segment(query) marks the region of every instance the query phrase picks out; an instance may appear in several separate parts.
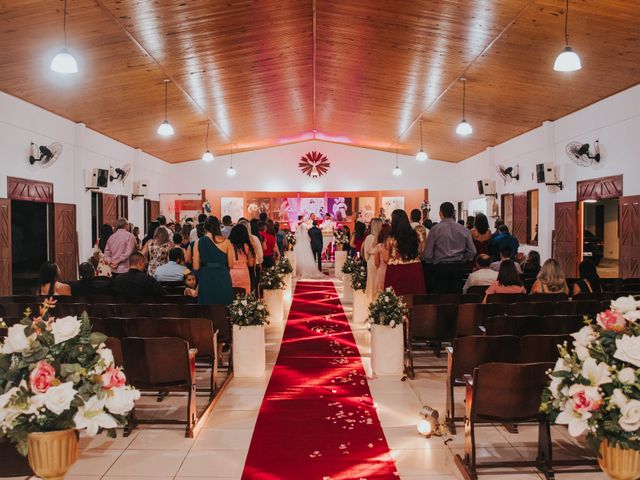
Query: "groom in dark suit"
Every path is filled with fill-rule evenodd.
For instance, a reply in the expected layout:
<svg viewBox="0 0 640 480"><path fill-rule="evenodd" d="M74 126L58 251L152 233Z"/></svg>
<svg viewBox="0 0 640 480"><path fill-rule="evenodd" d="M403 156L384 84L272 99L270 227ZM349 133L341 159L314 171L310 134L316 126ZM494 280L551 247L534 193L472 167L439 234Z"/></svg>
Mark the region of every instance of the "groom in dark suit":
<svg viewBox="0 0 640 480"><path fill-rule="evenodd" d="M318 228L318 222L314 219L312 225L308 232L310 239L311 247L314 257L317 261L319 270L322 271L322 261L323 239L322 232L320 228Z"/></svg>

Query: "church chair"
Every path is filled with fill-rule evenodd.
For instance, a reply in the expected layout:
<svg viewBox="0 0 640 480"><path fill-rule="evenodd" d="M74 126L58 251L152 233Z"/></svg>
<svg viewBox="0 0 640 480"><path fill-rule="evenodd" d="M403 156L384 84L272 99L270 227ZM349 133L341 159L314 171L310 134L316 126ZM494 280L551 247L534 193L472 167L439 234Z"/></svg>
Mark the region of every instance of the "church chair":
<svg viewBox="0 0 640 480"><path fill-rule="evenodd" d="M183 305L175 304L168 304L161 303L157 304L145 304L146 310L150 313L137 316L167 317L176 318L191 318L198 317L198 304L187 304Z"/></svg>
<svg viewBox="0 0 640 480"><path fill-rule="evenodd" d="M640 283L628 283L623 285L622 285L620 289L620 292L628 294L630 293L634 294L638 294L639 291L640 293Z"/></svg>
<svg viewBox="0 0 640 480"><path fill-rule="evenodd" d="M160 285L164 288L171 287L181 287L183 290L186 286L185 282L182 280L178 280L180 281L159 281Z"/></svg>
<svg viewBox="0 0 640 480"><path fill-rule="evenodd" d="M112 350L114 359L114 363L116 367L124 367L124 361L123 357L121 340L120 338L108 337L105 343L106 347Z"/></svg>
<svg viewBox="0 0 640 480"><path fill-rule="evenodd" d="M623 286L631 284L635 284L640 285L640 278L636 277L630 277L621 280L621 285Z"/></svg>
<svg viewBox="0 0 640 480"><path fill-rule="evenodd" d="M111 303L95 303L90 305L90 319L101 318L118 317L122 315L121 308L120 309L121 304Z"/></svg>
<svg viewBox="0 0 640 480"><path fill-rule="evenodd" d="M543 329L542 333L550 335L564 335L574 333L580 330L584 325L584 315L545 315L542 321Z"/></svg>
<svg viewBox="0 0 640 480"><path fill-rule="evenodd" d="M457 305L463 303L477 303L481 302L483 297L476 294L449 293L443 294L432 293L430 294L413 295L413 305L426 304L452 304Z"/></svg>
<svg viewBox="0 0 640 480"><path fill-rule="evenodd" d="M540 315L538 316L550 315L556 313L556 302L523 302L521 303L515 303L507 305L506 311L507 315L512 315L516 316L523 315Z"/></svg>
<svg viewBox="0 0 640 480"><path fill-rule="evenodd" d="M455 422L464 418L455 416L455 387L464 385L464 375L471 375L474 369L483 363L494 362L513 362L518 357L519 337L509 335L491 336L474 335L454 339L452 346L447 348L447 365L446 388L447 392L446 407L446 422L452 434L456 433Z"/></svg>
<svg viewBox="0 0 640 480"><path fill-rule="evenodd" d="M467 294L472 295L476 295L480 297L480 299L483 299L488 288L488 286L484 286L476 285L477 286L472 286L467 289Z"/></svg>
<svg viewBox="0 0 640 480"><path fill-rule="evenodd" d="M508 304L522 302L527 302L529 299L529 295L525 294L513 294L495 293L497 294L487 295L487 303L504 303Z"/></svg>
<svg viewBox="0 0 640 480"><path fill-rule="evenodd" d="M558 346L566 341L569 345L573 337L567 334L563 335L539 335L526 335L520 338L518 363L554 362L555 363L559 357Z"/></svg>
<svg viewBox="0 0 640 480"><path fill-rule="evenodd" d="M4 306L5 305L0 304L0 317L4 317L6 316L6 312Z"/></svg>
<svg viewBox="0 0 640 480"><path fill-rule="evenodd" d="M38 297L33 295L11 295L7 296L0 296L0 304L16 303L33 304L38 303Z"/></svg>
<svg viewBox="0 0 640 480"><path fill-rule="evenodd" d="M465 414L465 439L464 456L456 455L455 462L465 480L474 480L478 478L478 468L507 468L532 466L537 468L549 479L553 478L551 434L549 416L539 413L541 393L548 382L547 370L553 367L553 363L542 362L525 364L505 363L486 363L475 368L473 374L465 376L466 395ZM527 460L495 461L478 463L476 457L475 432L477 423L534 423L538 424L539 433L538 440L538 452L535 460Z"/></svg>
<svg viewBox="0 0 640 480"><path fill-rule="evenodd" d="M30 303L18 302L20 303L7 303L3 304L4 309L6 316L13 317L24 318L24 314L27 308L31 310L31 315L37 315L39 311L39 306L38 302Z"/></svg>
<svg viewBox="0 0 640 480"><path fill-rule="evenodd" d="M582 301L596 301L609 300L613 299L614 292L597 292L593 293L581 293L572 297L573 302Z"/></svg>
<svg viewBox="0 0 640 480"><path fill-rule="evenodd" d="M477 335L480 333L479 328L488 317L505 314L506 308L506 304L498 303L463 303L458 305L457 320L457 336Z"/></svg>
<svg viewBox="0 0 640 480"><path fill-rule="evenodd" d="M120 317L109 317L105 318L91 318L91 322L93 327L92 330L103 333L109 337L121 339L125 337L125 322L128 318Z"/></svg>
<svg viewBox="0 0 640 480"><path fill-rule="evenodd" d="M124 300L119 298L115 295L108 295L93 295L86 298L87 303L94 305L95 304L110 304L119 303Z"/></svg>
<svg viewBox="0 0 640 480"><path fill-rule="evenodd" d="M620 278L600 278L604 290L610 292L618 292L624 281Z"/></svg>
<svg viewBox="0 0 640 480"><path fill-rule="evenodd" d="M187 392L187 415L185 420L158 419L148 420L143 420L136 418L135 409L131 413L129 426L125 430L125 435L130 434L131 430L141 423L174 424L186 424L185 436L192 439L198 419L196 404L196 386L195 363L197 351L184 339L173 337L146 338L128 337L121 340L125 369L128 381L136 388L143 392L159 393L165 395L170 393Z"/></svg>
<svg viewBox="0 0 640 480"><path fill-rule="evenodd" d="M0 478L12 477L29 478L34 474L31 469L27 458L19 453L11 442L8 439L4 438L0 440Z"/></svg>
<svg viewBox="0 0 640 480"><path fill-rule="evenodd" d="M52 315L58 318L69 316L76 316L80 317L84 311L89 315L89 306L85 303L57 303L55 307L50 311Z"/></svg>
<svg viewBox="0 0 640 480"><path fill-rule="evenodd" d="M564 293L538 293L534 294L530 294L527 300L529 302L557 302L564 301L568 300L568 295Z"/></svg>
<svg viewBox="0 0 640 480"><path fill-rule="evenodd" d="M485 335L491 336L498 335L514 335L520 337L526 335L542 333L542 318L537 315L522 315L518 316L510 315L488 317L482 329Z"/></svg>

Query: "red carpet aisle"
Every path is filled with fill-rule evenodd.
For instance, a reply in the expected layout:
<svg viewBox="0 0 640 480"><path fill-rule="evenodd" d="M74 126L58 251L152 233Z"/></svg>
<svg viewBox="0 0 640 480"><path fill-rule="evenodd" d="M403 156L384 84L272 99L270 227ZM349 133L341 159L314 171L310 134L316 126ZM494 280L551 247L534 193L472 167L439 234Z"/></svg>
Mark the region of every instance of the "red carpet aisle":
<svg viewBox="0 0 640 480"><path fill-rule="evenodd" d="M242 478L248 480L358 480L397 479L396 469L373 405L365 374L351 330L332 282L298 282L278 358L262 403L249 450Z"/></svg>

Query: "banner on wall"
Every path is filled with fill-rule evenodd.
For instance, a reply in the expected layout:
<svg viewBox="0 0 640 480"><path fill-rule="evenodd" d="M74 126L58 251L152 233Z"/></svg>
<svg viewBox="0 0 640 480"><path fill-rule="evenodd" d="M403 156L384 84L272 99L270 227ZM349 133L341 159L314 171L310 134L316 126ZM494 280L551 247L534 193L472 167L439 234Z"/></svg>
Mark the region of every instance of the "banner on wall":
<svg viewBox="0 0 640 480"><path fill-rule="evenodd" d="M234 223L238 221L244 214L244 201L242 197L221 197L221 217L224 217L225 215L229 215Z"/></svg>
<svg viewBox="0 0 640 480"><path fill-rule="evenodd" d="M307 197L300 199L300 205L298 214L303 216L307 220L311 214L315 214L318 219L323 218L326 212L325 197Z"/></svg>
<svg viewBox="0 0 640 480"><path fill-rule="evenodd" d="M382 197L382 201L381 210L383 210L385 217L390 218L393 211L397 209L404 210L405 208L405 201L404 197L396 196L394 197Z"/></svg>
<svg viewBox="0 0 640 480"><path fill-rule="evenodd" d="M358 197L358 214L359 220L368 223L373 219L376 214L375 206L376 198L374 197Z"/></svg>
<svg viewBox="0 0 640 480"><path fill-rule="evenodd" d="M165 216L168 222L183 223L188 218L196 219L198 214L202 213L202 195L189 193L175 194L163 194L159 194L160 214Z"/></svg>
<svg viewBox="0 0 640 480"><path fill-rule="evenodd" d="M297 197L277 197L272 199L273 205L273 219L283 224L292 223L296 223L299 209L299 202Z"/></svg>
<svg viewBox="0 0 640 480"><path fill-rule="evenodd" d="M251 198L247 198L246 213L246 217L249 219L257 219L261 213L265 213L270 216L271 212L271 199L268 197L255 197Z"/></svg>
<svg viewBox="0 0 640 480"><path fill-rule="evenodd" d="M352 198L346 197L328 197L328 212L331 216L333 220L341 222L347 222L352 220L353 211Z"/></svg>

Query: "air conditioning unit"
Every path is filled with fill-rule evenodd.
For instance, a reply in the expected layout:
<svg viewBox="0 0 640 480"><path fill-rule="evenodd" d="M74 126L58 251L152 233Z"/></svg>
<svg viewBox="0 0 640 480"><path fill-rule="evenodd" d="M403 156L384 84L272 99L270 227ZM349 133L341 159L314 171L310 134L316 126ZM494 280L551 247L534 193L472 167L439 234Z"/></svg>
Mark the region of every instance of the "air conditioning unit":
<svg viewBox="0 0 640 480"><path fill-rule="evenodd" d="M477 180L478 191L480 195L491 196L497 196L496 189L496 185L495 181L489 179Z"/></svg>
<svg viewBox="0 0 640 480"><path fill-rule="evenodd" d="M543 183L548 186L558 186L562 191L563 187L562 182L558 178L558 177L554 163L542 163L536 165L536 177L537 183Z"/></svg>
<svg viewBox="0 0 640 480"><path fill-rule="evenodd" d="M149 189L147 181L140 180L133 182L132 193L132 199L140 197L144 197L148 195Z"/></svg>
<svg viewBox="0 0 640 480"><path fill-rule="evenodd" d="M109 170L107 169L94 168L90 172L85 186L86 190L97 190L100 188L107 188L109 181Z"/></svg>

